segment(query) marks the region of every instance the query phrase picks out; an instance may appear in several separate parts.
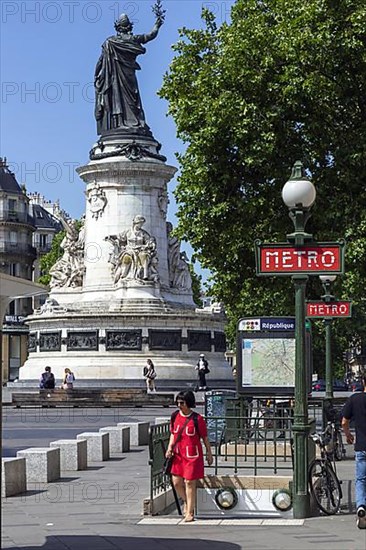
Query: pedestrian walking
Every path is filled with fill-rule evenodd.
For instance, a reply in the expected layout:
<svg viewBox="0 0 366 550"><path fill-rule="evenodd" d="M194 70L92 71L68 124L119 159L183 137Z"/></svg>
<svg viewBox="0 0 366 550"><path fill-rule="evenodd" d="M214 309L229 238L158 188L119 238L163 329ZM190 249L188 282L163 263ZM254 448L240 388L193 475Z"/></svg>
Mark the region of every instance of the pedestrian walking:
<svg viewBox="0 0 366 550"><path fill-rule="evenodd" d="M146 365L145 366L143 370L143 375L146 381L147 393L149 393L156 392L155 383L155 379L157 375L155 369L155 367L151 359L147 359Z"/></svg>
<svg viewBox="0 0 366 550"><path fill-rule="evenodd" d="M177 493L183 501L183 513L185 522L190 522L194 521L194 509L196 497L196 480L204 478L204 461L201 440L203 441L206 451L206 459L209 466L212 464L213 460L211 448L207 434L207 426L205 421L202 416L192 410L196 406L194 393L191 391L181 391L176 398L176 403L178 410L173 413L171 417L170 428L171 433L168 446L166 453L166 458L173 457L171 469L172 482Z"/></svg>
<svg viewBox="0 0 366 550"><path fill-rule="evenodd" d="M50 366L46 366L44 371L41 375L39 381L39 387L42 389L54 389L55 387L55 379L54 375L51 371L51 367Z"/></svg>
<svg viewBox="0 0 366 550"><path fill-rule="evenodd" d="M363 375L362 380L363 388L363 392L356 393L349 397L343 409L342 413L343 417L342 422L342 426L346 437L347 443L351 444L355 443L354 447L355 451L356 471L355 475L356 479L355 483L356 503L357 525L359 529L366 529L366 375ZM355 428L355 440L350 431L350 421L353 420Z"/></svg>
<svg viewBox="0 0 366 550"><path fill-rule="evenodd" d="M198 372L198 380L196 388L196 390L203 390L205 391L207 389L206 376L210 371L208 364L208 362L206 359L204 354L202 353L199 357L198 361L195 368Z"/></svg>

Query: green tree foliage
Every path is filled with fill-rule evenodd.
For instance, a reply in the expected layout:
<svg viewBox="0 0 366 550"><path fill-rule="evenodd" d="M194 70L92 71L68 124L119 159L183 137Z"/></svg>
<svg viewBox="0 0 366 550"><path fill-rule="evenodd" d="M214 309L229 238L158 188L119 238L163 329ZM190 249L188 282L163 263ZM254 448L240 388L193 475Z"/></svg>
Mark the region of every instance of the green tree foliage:
<svg viewBox="0 0 366 550"><path fill-rule="evenodd" d="M243 315L294 315L294 293L289 278L256 278L253 243L256 237L268 242L284 241L292 226L281 198L281 189L288 178L294 161L302 159L317 189L317 197L307 229L317 240L330 241L347 238L346 275L332 286L337 298L352 298L354 315L351 321L337 321L334 325L337 352L346 349L353 339L365 338L366 229L366 8L364 0L237 0L232 10L232 22L218 28L212 14L204 10L205 29L199 30L181 29L181 40L173 47L176 53L160 93L169 101L169 111L176 123L178 135L187 145L185 153L178 156L182 169L175 195L179 203L179 235L190 242L200 263L213 272L213 294L226 304L230 321L229 336L233 337L236 320ZM317 299L322 293L320 282L312 276L307 287L308 299ZM323 338L316 346L319 351L325 347ZM324 360L317 354L319 366Z"/></svg>
<svg viewBox="0 0 366 550"><path fill-rule="evenodd" d="M193 300L197 307L202 307L202 301L201 297L202 293L202 276L196 273L194 269L194 267L192 263L190 263L189 266L190 273L192 281L192 286Z"/></svg>
<svg viewBox="0 0 366 550"><path fill-rule="evenodd" d="M40 264L41 276L39 277L38 282L45 285L49 285L51 278L49 272L51 268L57 261L61 257L63 253L61 246L61 242L65 236L65 231L61 231L54 236L52 243L50 252L41 257Z"/></svg>

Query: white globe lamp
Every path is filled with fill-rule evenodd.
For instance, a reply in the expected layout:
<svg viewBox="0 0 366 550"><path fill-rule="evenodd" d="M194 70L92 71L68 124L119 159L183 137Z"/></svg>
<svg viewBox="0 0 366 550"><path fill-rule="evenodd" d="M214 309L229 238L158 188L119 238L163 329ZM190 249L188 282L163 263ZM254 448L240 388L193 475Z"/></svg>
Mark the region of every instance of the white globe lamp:
<svg viewBox="0 0 366 550"><path fill-rule="evenodd" d="M282 190L282 197L284 202L290 210L297 207L307 209L313 205L316 197L316 191L313 183L302 174L302 165L301 161L298 161L294 164L290 178L285 184Z"/></svg>

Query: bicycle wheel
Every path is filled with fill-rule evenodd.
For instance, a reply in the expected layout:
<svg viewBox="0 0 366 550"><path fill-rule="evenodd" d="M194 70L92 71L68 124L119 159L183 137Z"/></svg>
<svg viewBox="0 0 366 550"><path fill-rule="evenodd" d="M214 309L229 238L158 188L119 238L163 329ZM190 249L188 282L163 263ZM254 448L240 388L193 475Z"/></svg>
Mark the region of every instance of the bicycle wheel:
<svg viewBox="0 0 366 550"><path fill-rule="evenodd" d="M334 456L335 460L339 461L343 459L344 457L344 448L341 431L337 430L335 435L334 450Z"/></svg>
<svg viewBox="0 0 366 550"><path fill-rule="evenodd" d="M318 459L313 461L309 469L309 478L310 490L320 510L327 515L332 515L337 513L339 509L342 495L339 481L333 469L327 464Z"/></svg>

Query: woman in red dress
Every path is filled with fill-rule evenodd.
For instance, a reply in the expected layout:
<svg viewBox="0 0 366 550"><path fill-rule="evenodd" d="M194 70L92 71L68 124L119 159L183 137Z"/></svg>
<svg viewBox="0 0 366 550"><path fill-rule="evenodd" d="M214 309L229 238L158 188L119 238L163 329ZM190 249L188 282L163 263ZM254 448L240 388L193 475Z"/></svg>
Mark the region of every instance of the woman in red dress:
<svg viewBox="0 0 366 550"><path fill-rule="evenodd" d="M206 449L206 459L209 466L212 464L213 460L210 444L207 435L207 427L205 421L202 416L191 410L196 405L195 397L192 391L181 391L176 398L176 404L179 409L177 413L173 413L171 420L171 434L167 451L165 456L168 458L174 455L173 465L171 471L173 483L178 495L182 498L184 505L185 522L190 522L194 520L194 508L196 496L196 480L204 477L204 461L201 440L202 439Z"/></svg>

